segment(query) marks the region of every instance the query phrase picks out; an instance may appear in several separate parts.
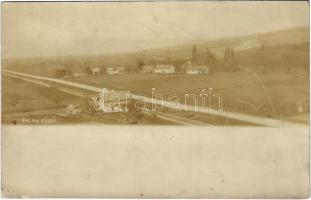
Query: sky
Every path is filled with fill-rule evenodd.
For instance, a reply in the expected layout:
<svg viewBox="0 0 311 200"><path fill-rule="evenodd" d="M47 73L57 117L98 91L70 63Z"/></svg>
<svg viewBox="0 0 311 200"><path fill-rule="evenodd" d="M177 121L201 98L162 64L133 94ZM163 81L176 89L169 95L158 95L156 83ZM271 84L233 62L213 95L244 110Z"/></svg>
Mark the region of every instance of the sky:
<svg viewBox="0 0 311 200"><path fill-rule="evenodd" d="M82 55L105 54L138 51L145 49L181 44L200 39L209 40L221 38L238 36L302 26L309 26L309 6L307 2L280 1L236 2L215 1L213 2L193 1L191 2L32 2L7 2L2 4L2 56L6 58Z"/></svg>

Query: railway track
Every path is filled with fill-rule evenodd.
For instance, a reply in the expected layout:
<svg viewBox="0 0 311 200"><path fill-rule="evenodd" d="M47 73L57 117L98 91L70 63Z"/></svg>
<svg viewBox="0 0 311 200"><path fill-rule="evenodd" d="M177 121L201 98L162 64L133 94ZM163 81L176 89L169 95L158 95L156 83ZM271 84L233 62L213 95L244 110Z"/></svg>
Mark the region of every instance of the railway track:
<svg viewBox="0 0 311 200"><path fill-rule="evenodd" d="M204 122L189 119L185 118L175 115L166 113L156 112L151 112L143 111L141 110L142 113L149 116L153 116L164 120L169 121L175 124L178 124L190 126L211 126L211 125ZM84 97L87 98L87 96L83 94L83 93L76 90L72 90L67 88L57 87L56 88L51 84L49 84L43 81L41 81L45 79L35 80L34 80L30 78L26 78L19 75L13 74L4 71L3 75L16 79L22 80L31 83L39 85L48 88L54 88L65 93L73 95L80 97ZM63 112L65 108L61 108L59 109L44 109L35 111L23 112L10 113L6 113L2 115L3 118L7 118L26 117L30 116L51 115L58 115ZM92 87L91 91L96 92L100 90L98 89L94 90ZM88 88L83 86L82 89ZM60 83L57 81L52 81L55 82Z"/></svg>
<svg viewBox="0 0 311 200"><path fill-rule="evenodd" d="M150 98L143 96L132 94L127 91L123 91L126 96L127 94L129 98L136 101L145 101L146 103L150 103L160 105L166 108L173 108L177 110L194 112L203 113L220 117L223 117L237 120L255 124L273 127L296 127L307 126L304 125L288 121L276 119L254 116L243 114L221 111L205 108L200 108L193 106L188 106L187 104L187 109L185 109L185 105L181 104L180 103L177 107L176 104L169 101L166 101L155 99ZM18 77L22 80L33 81L31 82L35 83L42 85L47 83L42 83L42 81L48 81L50 82L77 88L79 89L86 90L98 93L102 93L102 88L100 88L83 84L69 81L52 78L34 75L17 72L3 69L4 75L9 75L13 76ZM163 118L169 118L165 112L164 116L162 113L157 115ZM171 120L180 121L178 116ZM117 91L111 90L107 90L108 93L112 93ZM179 124L183 124L185 123L182 119ZM40 84L38 80L41 80ZM121 90L116 92L122 92ZM62 90L65 92L67 90Z"/></svg>

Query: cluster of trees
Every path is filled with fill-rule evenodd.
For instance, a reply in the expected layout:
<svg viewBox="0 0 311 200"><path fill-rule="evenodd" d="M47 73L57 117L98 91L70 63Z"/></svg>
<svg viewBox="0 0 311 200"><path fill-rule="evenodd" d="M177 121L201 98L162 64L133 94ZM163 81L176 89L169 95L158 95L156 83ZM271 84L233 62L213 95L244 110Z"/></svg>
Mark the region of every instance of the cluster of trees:
<svg viewBox="0 0 311 200"><path fill-rule="evenodd" d="M235 53L233 48L231 47L227 47L224 51L224 64L223 64L226 72L227 71L234 71L238 70L238 64L236 59L235 58Z"/></svg>
<svg viewBox="0 0 311 200"><path fill-rule="evenodd" d="M231 47L229 47L225 49L224 54L224 59L226 60L230 60L234 59L234 49Z"/></svg>
<svg viewBox="0 0 311 200"><path fill-rule="evenodd" d="M87 66L85 70L85 73L89 75L93 74L92 73L92 70L90 66Z"/></svg>
<svg viewBox="0 0 311 200"><path fill-rule="evenodd" d="M206 47L205 52L199 52L196 47L197 46L193 45L191 57L191 61L193 64L202 65L215 66L217 61L217 60L214 54L207 48Z"/></svg>
<svg viewBox="0 0 311 200"><path fill-rule="evenodd" d="M214 71L234 71L238 70L238 63L236 58L235 60L235 53L233 48L231 47L225 48L224 53L224 59L219 61L217 60L215 55L207 48L206 47L205 52L199 52L196 47L197 46L193 45L191 57L191 61L193 64L202 65L207 65L213 68Z"/></svg>

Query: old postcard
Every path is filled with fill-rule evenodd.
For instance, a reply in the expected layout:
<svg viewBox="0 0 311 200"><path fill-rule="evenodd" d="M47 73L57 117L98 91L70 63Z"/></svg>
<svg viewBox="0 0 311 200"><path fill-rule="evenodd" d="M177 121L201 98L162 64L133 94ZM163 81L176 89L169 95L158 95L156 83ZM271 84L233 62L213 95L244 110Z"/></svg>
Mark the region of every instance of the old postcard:
<svg viewBox="0 0 311 200"><path fill-rule="evenodd" d="M2 2L1 85L1 100L2 172L1 176L2 196L22 198L32 197L149 198L304 198L309 196L309 29L309 4L305 1L222 1L120 2Z"/></svg>

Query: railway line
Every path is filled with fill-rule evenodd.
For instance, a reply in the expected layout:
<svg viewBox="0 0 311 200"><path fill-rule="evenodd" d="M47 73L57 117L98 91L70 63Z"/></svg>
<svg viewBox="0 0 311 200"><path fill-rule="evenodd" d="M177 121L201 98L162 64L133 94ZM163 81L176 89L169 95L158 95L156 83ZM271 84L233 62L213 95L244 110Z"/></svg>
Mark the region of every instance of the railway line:
<svg viewBox="0 0 311 200"><path fill-rule="evenodd" d="M107 90L105 91L111 94L117 92L122 93L130 99L136 101L143 101L149 104L156 104L166 108L173 108L177 110L184 111L189 111L193 112L202 113L219 117L223 117L246 122L265 126L276 127L288 127L307 126L302 124L301 124L283 120L253 116L244 114L221 111L211 109L192 106L186 105L181 104L177 105L171 102L150 98L144 96L133 94L128 91L121 91ZM3 74L10 77L15 78L26 81L43 86L47 87L51 87L51 85L45 82L53 83L61 86L58 87L61 91L78 96L83 96L82 93L76 92L69 90L62 86L72 87L81 90L85 90L91 92L97 93L101 93L104 89L80 83L73 82L65 80L58 79L40 76L17 72L3 69ZM174 122L175 123L186 125L204 125L208 126L212 124L185 118L176 115L165 113L158 112L154 113L156 117ZM145 115L147 111L143 111Z"/></svg>
<svg viewBox="0 0 311 200"><path fill-rule="evenodd" d="M71 84L71 82L54 80L50 83L45 83L46 79L34 80L32 76L27 76L23 77L16 73L12 73L4 72L3 75L16 79L24 81L44 87L49 88L53 88L68 94L80 97L89 98L83 92L66 88L60 87L56 87L51 83L57 83L61 85L64 83L68 86L73 86L71 85L78 86L75 84ZM174 124L178 124L190 126L196 125L205 126L209 125L209 124L202 122L185 118L178 116L170 114L158 112L156 113L152 112L152 113L144 111L142 113L148 116L154 117L174 123ZM60 115L60 113L63 113L65 108L59 108L57 109L45 109L34 111L19 112L11 113L5 113L1 116L4 118L26 117L30 115L32 116L45 115ZM100 88L87 87L86 85L80 84L78 85L82 87L75 87L85 89L98 94L98 91L101 91ZM48 78L48 81L51 81L53 79Z"/></svg>

